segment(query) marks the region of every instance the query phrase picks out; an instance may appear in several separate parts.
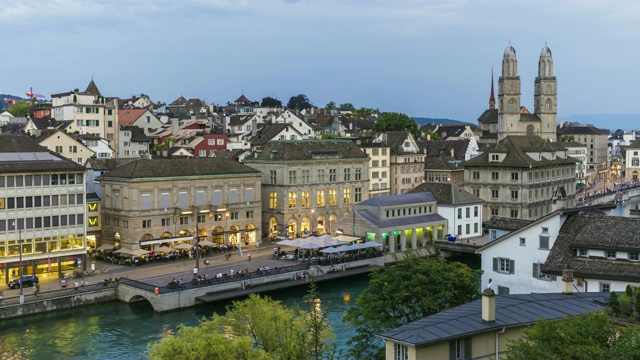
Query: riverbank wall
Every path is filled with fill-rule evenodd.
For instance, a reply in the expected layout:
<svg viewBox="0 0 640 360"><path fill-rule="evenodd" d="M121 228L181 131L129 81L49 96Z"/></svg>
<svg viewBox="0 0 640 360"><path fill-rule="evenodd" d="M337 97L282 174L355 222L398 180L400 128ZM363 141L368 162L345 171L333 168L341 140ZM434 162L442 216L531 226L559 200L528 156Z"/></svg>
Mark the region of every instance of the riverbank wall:
<svg viewBox="0 0 640 360"><path fill-rule="evenodd" d="M117 290L115 286L111 288L84 290L74 290L56 295L48 296L42 294L40 299L32 299L22 304L10 304L0 307L0 320L60 310L73 308L81 306L93 305L116 300L116 296Z"/></svg>

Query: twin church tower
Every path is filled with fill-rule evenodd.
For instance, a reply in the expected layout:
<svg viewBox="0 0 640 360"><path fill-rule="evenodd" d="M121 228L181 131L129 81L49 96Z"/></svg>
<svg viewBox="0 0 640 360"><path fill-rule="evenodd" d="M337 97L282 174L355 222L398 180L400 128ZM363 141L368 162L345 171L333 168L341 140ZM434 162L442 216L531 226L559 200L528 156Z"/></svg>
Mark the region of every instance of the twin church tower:
<svg viewBox="0 0 640 360"><path fill-rule="evenodd" d="M518 73L518 63L515 50L510 42L504 53L502 64L502 73L498 82L497 140L499 141L510 135L536 135L546 140L556 141L557 107L557 80L553 73L553 60L551 50L545 45L540 55L538 65L538 75L535 79L534 88L534 111L532 115L521 103L521 82ZM490 103L490 110L495 111L495 102L492 78L492 85Z"/></svg>

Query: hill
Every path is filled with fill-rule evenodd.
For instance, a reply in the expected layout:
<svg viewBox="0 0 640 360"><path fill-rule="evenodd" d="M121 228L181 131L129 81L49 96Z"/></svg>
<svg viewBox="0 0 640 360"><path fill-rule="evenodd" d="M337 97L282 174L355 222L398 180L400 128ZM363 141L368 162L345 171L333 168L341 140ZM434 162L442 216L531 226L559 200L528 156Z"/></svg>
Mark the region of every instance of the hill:
<svg viewBox="0 0 640 360"><path fill-rule="evenodd" d="M421 126L429 124L443 124L464 125L476 125L470 123L456 120L437 118L413 117L415 118L413 118L419 126Z"/></svg>
<svg viewBox="0 0 640 360"><path fill-rule="evenodd" d="M8 104L3 100L6 99L15 99L16 101L21 100L26 100L20 97L8 94L0 94L0 110L3 110L8 108Z"/></svg>
<svg viewBox="0 0 640 360"><path fill-rule="evenodd" d="M572 115L563 117L558 120L560 122L564 121L575 122L585 125L592 125L598 128L612 130L621 129L629 131L632 130L638 130L640 127L638 126L640 118L640 114L586 114L584 115Z"/></svg>

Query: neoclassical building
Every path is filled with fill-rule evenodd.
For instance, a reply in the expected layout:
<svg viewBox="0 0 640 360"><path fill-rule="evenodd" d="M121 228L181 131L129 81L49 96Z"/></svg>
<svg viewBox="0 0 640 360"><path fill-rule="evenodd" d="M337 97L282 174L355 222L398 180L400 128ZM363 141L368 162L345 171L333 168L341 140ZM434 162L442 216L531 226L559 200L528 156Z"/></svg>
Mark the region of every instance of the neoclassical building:
<svg viewBox="0 0 640 360"><path fill-rule="evenodd" d="M356 144L349 140L290 140L288 141L270 141L244 159L244 164L257 170L262 174L262 198L263 208L262 217L264 234L271 237L280 236L290 238L309 236L313 233L322 234L327 233L334 234L333 222L351 212L353 204L369 198L369 158Z"/></svg>
<svg viewBox="0 0 640 360"><path fill-rule="evenodd" d="M121 166L101 176L100 181L102 189L102 240L106 243L112 238L115 246L130 249L146 248L150 249L161 244L172 246L182 242L191 243L196 233L200 241L209 240L217 244L253 244L260 241L261 203L260 172L229 159L221 158L176 158L172 159L141 159Z"/></svg>

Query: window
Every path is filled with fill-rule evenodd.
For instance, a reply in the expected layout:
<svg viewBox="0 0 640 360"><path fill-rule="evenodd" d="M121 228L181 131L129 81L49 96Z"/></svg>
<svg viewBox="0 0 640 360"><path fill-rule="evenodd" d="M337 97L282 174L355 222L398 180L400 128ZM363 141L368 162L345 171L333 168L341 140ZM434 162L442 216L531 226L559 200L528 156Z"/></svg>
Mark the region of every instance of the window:
<svg viewBox="0 0 640 360"><path fill-rule="evenodd" d="M151 195L149 194L142 194L141 203L142 201L142 210L150 210L151 208Z"/></svg>
<svg viewBox="0 0 640 360"><path fill-rule="evenodd" d="M350 181L351 179L351 175L350 168L346 168L342 171L344 171L344 181Z"/></svg>
<svg viewBox="0 0 640 360"><path fill-rule="evenodd" d="M472 175L473 180L479 180L480 178L480 172L478 171L474 171L473 170Z"/></svg>
<svg viewBox="0 0 640 360"><path fill-rule="evenodd" d="M61 146L55 146L55 152L58 153L62 153L63 151L63 147Z"/></svg>
<svg viewBox="0 0 640 360"><path fill-rule="evenodd" d="M290 170L289 173L289 184L291 185L295 185L296 183L296 171L294 170Z"/></svg>
<svg viewBox="0 0 640 360"><path fill-rule="evenodd" d="M329 205L336 205L337 203L337 190L333 189L334 190L329 190Z"/></svg>
<svg viewBox="0 0 640 360"><path fill-rule="evenodd" d="M238 203L237 189L230 189L229 194L229 203L233 204Z"/></svg>
<svg viewBox="0 0 640 360"><path fill-rule="evenodd" d="M343 192L343 204L347 204L351 203L351 189L344 189Z"/></svg>
<svg viewBox="0 0 640 360"><path fill-rule="evenodd" d="M320 183L324 183L325 181L325 170L323 169L318 169L317 174L317 182Z"/></svg>
<svg viewBox="0 0 640 360"><path fill-rule="evenodd" d="M221 213L218 213L214 214L214 221L222 221L222 215Z"/></svg>
<svg viewBox="0 0 640 360"><path fill-rule="evenodd" d="M499 208L491 208L491 216L499 216Z"/></svg>
<svg viewBox="0 0 640 360"><path fill-rule="evenodd" d="M270 184L276 184L277 174L275 170L271 170L270 173Z"/></svg>
<svg viewBox="0 0 640 360"><path fill-rule="evenodd" d="M216 139L217 146L218 145L224 145L224 139Z"/></svg>
<svg viewBox="0 0 640 360"><path fill-rule="evenodd" d="M355 180L362 180L362 169L360 168L356 168L355 171Z"/></svg>
<svg viewBox="0 0 640 360"><path fill-rule="evenodd" d="M297 195L296 192L289 192L288 195L288 207L291 208L296 208L297 199Z"/></svg>
<svg viewBox="0 0 640 360"><path fill-rule="evenodd" d="M329 172L330 176L329 181L332 182L336 182L337 180L337 169L330 169Z"/></svg>
<svg viewBox="0 0 640 360"><path fill-rule="evenodd" d="M171 226L171 218L164 218L162 219L161 220L161 226L165 227L166 226Z"/></svg>
<svg viewBox="0 0 640 360"><path fill-rule="evenodd" d="M478 206L475 206L474 209L474 217L478 217L479 215L479 210Z"/></svg>
<svg viewBox="0 0 640 360"><path fill-rule="evenodd" d="M277 209L277 193L275 192L270 192L269 197L269 208L272 209Z"/></svg>
<svg viewBox="0 0 640 360"><path fill-rule="evenodd" d="M496 272L510 274L514 274L515 261L507 258L501 258L495 257L497 258L493 258L493 270Z"/></svg>
<svg viewBox="0 0 640 360"><path fill-rule="evenodd" d="M471 359L472 355L471 346L471 337L449 341L449 345L450 349L449 359L461 360L464 359Z"/></svg>
<svg viewBox="0 0 640 360"><path fill-rule="evenodd" d="M555 280L555 276L550 276L542 273L541 270L541 265L543 264L537 263L533 263L532 274L533 277L540 280L546 280L548 281Z"/></svg>
<svg viewBox="0 0 640 360"><path fill-rule="evenodd" d="M497 172L492 172L492 180L499 180L499 173Z"/></svg>
<svg viewBox="0 0 640 360"><path fill-rule="evenodd" d="M473 195L477 197L480 197L480 189L474 189L476 188L472 189Z"/></svg>
<svg viewBox="0 0 640 360"><path fill-rule="evenodd" d="M491 161L499 161L499 155L497 154L491 154Z"/></svg>
<svg viewBox="0 0 640 360"><path fill-rule="evenodd" d="M606 253L606 257L609 259L616 259L617 255L616 257L616 251L607 251Z"/></svg>
<svg viewBox="0 0 640 360"><path fill-rule="evenodd" d="M513 200L517 200L518 198L518 191L516 190L512 190L511 193L511 199Z"/></svg>
<svg viewBox="0 0 640 360"><path fill-rule="evenodd" d="M245 191L245 201L248 203L253 202L253 188L246 188Z"/></svg>
<svg viewBox="0 0 640 360"><path fill-rule="evenodd" d="M630 261L638 261L640 260L639 253L637 252L630 252L628 257Z"/></svg>
<svg viewBox="0 0 640 360"><path fill-rule="evenodd" d="M466 210L466 217L467 219L471 217L470 212L471 208L469 207L468 207L464 210Z"/></svg>
<svg viewBox="0 0 640 360"><path fill-rule="evenodd" d="M240 213L236 212L231 212L230 216L231 220L238 220L239 218L238 214Z"/></svg>
<svg viewBox="0 0 640 360"><path fill-rule="evenodd" d="M409 351L408 346L395 343L394 344L394 356L393 360L408 360L409 358Z"/></svg>
<svg viewBox="0 0 640 360"><path fill-rule="evenodd" d="M509 295L510 291L510 289L508 287L498 286L498 295Z"/></svg>
<svg viewBox="0 0 640 360"><path fill-rule="evenodd" d="M379 161L377 160L373 160L372 163L371 167L373 168L378 167L379 167Z"/></svg>
<svg viewBox="0 0 640 360"><path fill-rule="evenodd" d="M600 290L600 292L610 292L610 284L608 283L601 283L599 284Z"/></svg>
<svg viewBox="0 0 640 360"><path fill-rule="evenodd" d="M459 208L457 210L457 217L458 219L462 219L462 210L463 209Z"/></svg>
<svg viewBox="0 0 640 360"><path fill-rule="evenodd" d="M186 225L189 223L189 219L188 216L181 216L179 219L180 226L181 225Z"/></svg>
<svg viewBox="0 0 640 360"><path fill-rule="evenodd" d="M586 249L578 249L578 256L581 257L588 257L588 250Z"/></svg>
<svg viewBox="0 0 640 360"><path fill-rule="evenodd" d="M354 193L355 199L354 197L355 202L359 202L362 201L362 188L359 187L354 189Z"/></svg>
<svg viewBox="0 0 640 360"><path fill-rule="evenodd" d="M549 248L549 236L547 235L540 235L539 239L540 241L539 248L542 249L548 250Z"/></svg>
<svg viewBox="0 0 640 360"><path fill-rule="evenodd" d="M187 208L188 205L187 200L187 192L180 192L179 195L179 205L181 209Z"/></svg>
<svg viewBox="0 0 640 360"><path fill-rule="evenodd" d="M520 246L526 246L526 238L522 237L519 238L520 242Z"/></svg>
<svg viewBox="0 0 640 360"><path fill-rule="evenodd" d="M325 191L323 190L318 190L317 193L317 206L325 206Z"/></svg>
<svg viewBox="0 0 640 360"><path fill-rule="evenodd" d="M373 171L375 172L372 172L371 178L374 179L378 179L379 177L379 172L377 171Z"/></svg>
<svg viewBox="0 0 640 360"><path fill-rule="evenodd" d="M152 226L152 221L150 220L143 220L142 223L142 227L145 228L151 228Z"/></svg>
<svg viewBox="0 0 640 360"><path fill-rule="evenodd" d="M470 233L470 224L466 224L465 233L467 235L471 234Z"/></svg>
<svg viewBox="0 0 640 360"><path fill-rule="evenodd" d="M254 211L246 211L246 218L249 219L253 218L254 216Z"/></svg>
<svg viewBox="0 0 640 360"><path fill-rule="evenodd" d="M310 177L309 174L310 171L308 170L302 170L302 184L309 184Z"/></svg>
<svg viewBox="0 0 640 360"><path fill-rule="evenodd" d="M491 191L491 195L492 199L496 199L499 198L499 190L497 189L492 189Z"/></svg>
<svg viewBox="0 0 640 360"><path fill-rule="evenodd" d="M510 212L511 218L518 218L518 209L511 209Z"/></svg>

